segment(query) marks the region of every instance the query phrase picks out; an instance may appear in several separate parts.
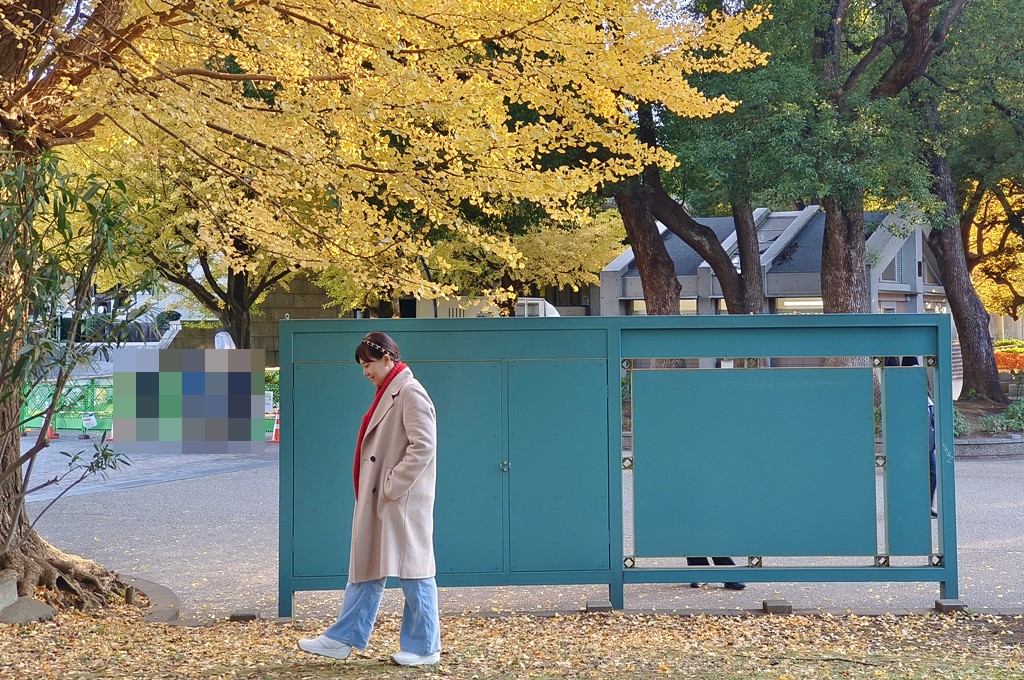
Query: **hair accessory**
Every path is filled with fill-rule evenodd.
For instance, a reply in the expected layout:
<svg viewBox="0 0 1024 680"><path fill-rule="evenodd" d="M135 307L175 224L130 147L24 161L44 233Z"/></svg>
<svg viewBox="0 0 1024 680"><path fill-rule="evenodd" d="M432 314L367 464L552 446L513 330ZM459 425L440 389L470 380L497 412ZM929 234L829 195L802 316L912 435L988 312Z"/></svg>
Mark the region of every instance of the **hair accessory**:
<svg viewBox="0 0 1024 680"><path fill-rule="evenodd" d="M360 342L372 348L377 350L386 356L390 356L390 354L385 348L380 345L373 342L367 339L364 339Z"/></svg>

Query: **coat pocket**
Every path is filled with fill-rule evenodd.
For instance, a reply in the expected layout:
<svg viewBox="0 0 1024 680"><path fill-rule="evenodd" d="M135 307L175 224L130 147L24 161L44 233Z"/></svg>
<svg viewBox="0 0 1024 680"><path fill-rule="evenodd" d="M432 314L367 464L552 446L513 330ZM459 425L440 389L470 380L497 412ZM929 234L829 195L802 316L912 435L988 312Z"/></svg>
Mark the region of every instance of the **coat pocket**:
<svg viewBox="0 0 1024 680"><path fill-rule="evenodd" d="M391 501L398 500L392 493L392 487L394 467L387 469L383 484L383 493L385 500Z"/></svg>

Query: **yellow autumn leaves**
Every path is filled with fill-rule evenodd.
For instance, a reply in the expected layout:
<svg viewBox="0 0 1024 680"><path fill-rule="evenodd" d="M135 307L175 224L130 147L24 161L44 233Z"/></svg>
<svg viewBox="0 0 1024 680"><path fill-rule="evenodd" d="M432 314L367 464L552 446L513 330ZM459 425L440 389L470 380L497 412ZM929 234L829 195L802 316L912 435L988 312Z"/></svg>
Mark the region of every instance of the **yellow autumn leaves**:
<svg viewBox="0 0 1024 680"><path fill-rule="evenodd" d="M406 670L387 664L387 656L398 645L399 619L392 615L381 616L371 647L342 662L304 654L295 647L295 639L323 629L330 621L259 621L242 624L224 622L202 627L144 624L140 612L116 608L99 613L63 612L56 621L28 624L0 638L0 669L6 678L228 678L247 677L306 678L620 678L628 680L651 678L747 678L759 680L911 678L1020 678L1024 672L1021 617L908 615L904 616L697 616L582 614L548 617L514 616L450 616L442 620L442 658L439 667Z"/></svg>
<svg viewBox="0 0 1024 680"><path fill-rule="evenodd" d="M655 102L680 115L701 117L729 111L736 104L723 98L708 99L687 81L694 74L734 71L764 63L765 56L743 41L743 35L766 18L766 11L756 7L733 17L717 13L698 21L671 2L394 0L365 3L195 0L182 4L133 3L121 23L131 46L85 79L71 101L76 120L101 111L105 117L104 145L111 149L132 141L128 176L163 173L162 183L213 188L167 219L202 220L202 237L236 266L249 266L230 243L256 243L264 254L311 268L339 267L357 285L404 294L444 294L441 284L426 279L422 262L444 269L437 245L453 241L484 248L515 267L522 254L509 237L484 232L466 221L466 205L486 212L508 202L529 201L543 207L555 221L575 220L579 215L578 198L654 163L670 168L675 159L640 143L633 133L633 112L638 102Z"/></svg>

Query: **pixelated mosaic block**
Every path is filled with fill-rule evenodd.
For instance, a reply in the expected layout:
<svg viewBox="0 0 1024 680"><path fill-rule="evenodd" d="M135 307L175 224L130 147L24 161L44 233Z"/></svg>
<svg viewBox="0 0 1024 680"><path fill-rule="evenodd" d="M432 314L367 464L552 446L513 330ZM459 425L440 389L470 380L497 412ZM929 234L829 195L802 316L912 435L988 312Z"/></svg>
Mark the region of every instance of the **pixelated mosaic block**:
<svg viewBox="0 0 1024 680"><path fill-rule="evenodd" d="M260 350L218 349L210 350L186 349L117 349L112 352L113 367L113 438L117 451L130 455L143 453L261 453L264 449L264 352Z"/></svg>

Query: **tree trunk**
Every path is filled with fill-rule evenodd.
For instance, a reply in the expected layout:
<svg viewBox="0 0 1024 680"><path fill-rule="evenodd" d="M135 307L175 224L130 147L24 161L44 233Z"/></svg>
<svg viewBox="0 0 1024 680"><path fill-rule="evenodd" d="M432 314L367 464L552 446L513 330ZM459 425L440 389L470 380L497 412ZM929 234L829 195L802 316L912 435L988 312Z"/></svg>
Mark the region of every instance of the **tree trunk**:
<svg viewBox="0 0 1024 680"><path fill-rule="evenodd" d="M858 198L849 205L842 205L834 197L827 197L822 200L826 216L822 248L821 271L821 287L824 313L866 313L870 311L866 269L866 236L864 230L864 213L862 201Z"/></svg>
<svg viewBox="0 0 1024 680"><path fill-rule="evenodd" d="M0 554L0 570L11 569L17 574L19 596L37 596L57 606L72 606L82 609L104 605L112 592L124 592L125 585L116 575L93 561L64 553L46 542L32 529L23 501L18 498L23 488L23 477L20 468L0 488L0 540L5 539L13 531L10 547ZM0 404L0 431L6 431L7 435L0 435L0 470L12 469L20 456L20 432L13 427L19 417L20 405L17 400L9 399Z"/></svg>
<svg viewBox="0 0 1024 680"><path fill-rule="evenodd" d="M614 196L618 209L623 220L639 271L648 315L678 315L681 286L675 271L674 263L668 253L651 209L650 188L637 179L629 180Z"/></svg>
<svg viewBox="0 0 1024 680"><path fill-rule="evenodd" d="M652 191L652 206L655 218L661 221L671 231L688 245L708 263L717 278L722 291L723 298L730 313L743 313L744 303L744 290L740 275L728 254L722 246L717 234L709 227L694 220L684 208L664 190L656 168L645 174Z"/></svg>
<svg viewBox="0 0 1024 680"><path fill-rule="evenodd" d="M763 270L761 266L757 234L749 201L737 201L741 215L736 219L736 224L742 273L738 272L730 255L726 252L714 230L697 222L664 188L658 167L652 166L645 169L640 179L634 181L632 191L643 191L644 195L634 199L624 198L627 203L642 201L647 216L631 218L651 221L649 228L657 237L657 243L652 245L661 250L654 256L661 257L661 252L668 263L655 265L663 272L665 284L651 282L651 286L670 285L675 287L674 295L677 301L680 287L673 263L665 250L654 221L659 220L707 262L718 280L726 306L731 314L762 313L765 307ZM642 105L638 111L640 139L651 146L657 146L653 113L649 105ZM646 298L649 277L658 275L653 271L646 272L641 266L639 254L634 244L634 249ZM620 211L631 239L630 224L620 202ZM678 313L678 301L673 304L674 313Z"/></svg>
<svg viewBox="0 0 1024 680"><path fill-rule="evenodd" d="M243 271L230 270L228 274L227 288L223 306L219 314L222 322L234 341L236 349L251 349L251 308L248 298L250 291L248 274Z"/></svg>
<svg viewBox="0 0 1024 680"><path fill-rule="evenodd" d="M766 303L764 280L764 272L760 257L760 245L753 213L752 204L747 200L735 199L732 204L732 211L737 239L740 267L740 280L742 291L741 307L734 312L732 305L728 308L731 314L759 314L764 312Z"/></svg>
<svg viewBox="0 0 1024 680"><path fill-rule="evenodd" d="M963 363L963 382L961 395L979 395L1000 403L1008 403L1008 398L1003 394L999 383L993 343L989 329L989 316L972 283L967 265L962 236L959 202L948 159L932 145L926 142L924 154L933 176L932 192L944 203L945 218L943 228L933 228L928 236L928 243L936 258L945 291L959 338ZM918 100L914 104L928 127L938 133L938 114L934 103Z"/></svg>
<svg viewBox="0 0 1024 680"><path fill-rule="evenodd" d="M950 225L942 229L934 228L928 236L928 243L936 257L944 288L959 338L963 363L963 383L961 393L962 397L973 394L981 395L1000 403L1009 403L1008 398L1003 394L999 382L992 337L989 331L989 316L974 288L968 274L958 230Z"/></svg>

